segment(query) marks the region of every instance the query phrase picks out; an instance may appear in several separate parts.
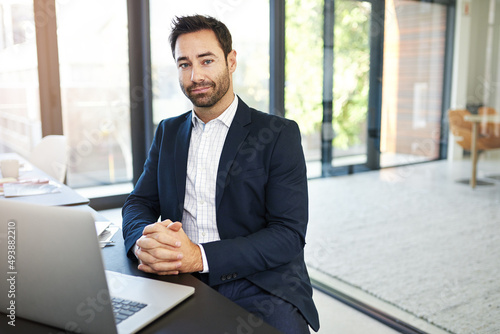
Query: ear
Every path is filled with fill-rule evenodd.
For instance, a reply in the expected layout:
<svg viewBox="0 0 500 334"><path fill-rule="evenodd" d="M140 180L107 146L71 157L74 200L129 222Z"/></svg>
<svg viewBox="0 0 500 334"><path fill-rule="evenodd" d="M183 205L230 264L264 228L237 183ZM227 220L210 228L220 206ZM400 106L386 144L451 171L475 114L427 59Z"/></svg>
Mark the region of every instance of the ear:
<svg viewBox="0 0 500 334"><path fill-rule="evenodd" d="M237 64L236 56L236 52L237 51L233 50L228 54L227 59L227 61L229 72L232 73L236 70Z"/></svg>

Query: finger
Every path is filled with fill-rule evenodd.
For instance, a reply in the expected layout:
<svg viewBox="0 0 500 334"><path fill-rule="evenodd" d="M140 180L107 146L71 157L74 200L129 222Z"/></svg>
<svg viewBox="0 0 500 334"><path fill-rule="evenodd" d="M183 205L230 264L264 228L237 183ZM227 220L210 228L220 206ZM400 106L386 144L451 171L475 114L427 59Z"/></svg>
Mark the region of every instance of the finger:
<svg viewBox="0 0 500 334"><path fill-rule="evenodd" d="M158 223L151 224L146 226L143 231L143 235L160 232L165 230L164 229L165 225L161 222L156 222Z"/></svg>
<svg viewBox="0 0 500 334"><path fill-rule="evenodd" d="M178 222L174 222L170 223L167 227L169 229L173 231L178 232L182 227L182 223Z"/></svg>
<svg viewBox="0 0 500 334"><path fill-rule="evenodd" d="M180 262L183 258L183 254L179 252L174 251L161 248L158 248L146 250L140 248L136 251L136 255L139 261L148 265L164 262Z"/></svg>
<svg viewBox="0 0 500 334"><path fill-rule="evenodd" d="M168 219L158 222L160 225L161 223L161 225L166 227L172 223L173 222L169 219Z"/></svg>
<svg viewBox="0 0 500 334"><path fill-rule="evenodd" d="M163 231L165 227L167 227L176 231L177 231L182 227L182 223L178 222L175 222L175 223L168 219L168 220L163 221L154 223L146 226L143 230L143 235Z"/></svg>
<svg viewBox="0 0 500 334"><path fill-rule="evenodd" d="M140 270L148 273L152 273L160 275L178 275L179 273L179 271L171 271L157 272L149 266L142 264L138 266L139 271Z"/></svg>
<svg viewBox="0 0 500 334"><path fill-rule="evenodd" d="M174 250L163 248L155 248L151 249L145 250L143 251L146 252L157 260L153 262L164 261L174 261L181 260L183 257L183 253ZM154 261L149 261L152 262Z"/></svg>
<svg viewBox="0 0 500 334"><path fill-rule="evenodd" d="M149 235L147 236L142 236L136 241L136 245L143 249L150 249L165 246L154 238L153 235Z"/></svg>
<svg viewBox="0 0 500 334"><path fill-rule="evenodd" d="M148 272L155 273L157 273L178 272L181 265L181 261L177 261L175 262L166 262L148 263L138 264L138 269Z"/></svg>
<svg viewBox="0 0 500 334"><path fill-rule="evenodd" d="M179 231L182 227L182 223L178 222L173 222L169 219L163 221L159 223L169 229L175 231Z"/></svg>
<svg viewBox="0 0 500 334"><path fill-rule="evenodd" d="M136 250L136 254L137 258L138 259L140 264L147 264L151 263L158 262L158 261L155 257L150 254L145 250L141 248L139 248Z"/></svg>
<svg viewBox="0 0 500 334"><path fill-rule="evenodd" d="M152 238L161 244L168 246L177 248L181 246L181 242L178 238L177 236L171 235L168 233L163 232L161 233L157 233L151 234L151 238Z"/></svg>
<svg viewBox="0 0 500 334"><path fill-rule="evenodd" d="M151 233L146 235L141 236L136 243L139 247L150 249L152 248L168 246L177 248L181 246L181 242L176 236L172 235L163 227L163 231L155 233Z"/></svg>

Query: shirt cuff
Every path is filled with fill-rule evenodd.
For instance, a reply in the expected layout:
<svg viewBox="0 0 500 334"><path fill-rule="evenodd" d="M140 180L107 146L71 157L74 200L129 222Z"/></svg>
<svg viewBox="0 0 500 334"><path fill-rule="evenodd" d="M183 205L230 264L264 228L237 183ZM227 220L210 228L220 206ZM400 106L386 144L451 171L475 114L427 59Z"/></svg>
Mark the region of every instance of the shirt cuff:
<svg viewBox="0 0 500 334"><path fill-rule="evenodd" d="M132 249L134 255L136 259L138 259L136 254L136 250L137 251L139 247L138 248L137 244L134 244L133 248Z"/></svg>
<svg viewBox="0 0 500 334"><path fill-rule="evenodd" d="M199 272L202 273L209 273L209 270L208 263L204 249L202 245L200 244L198 244L199 247L201 252L203 265L203 270Z"/></svg>

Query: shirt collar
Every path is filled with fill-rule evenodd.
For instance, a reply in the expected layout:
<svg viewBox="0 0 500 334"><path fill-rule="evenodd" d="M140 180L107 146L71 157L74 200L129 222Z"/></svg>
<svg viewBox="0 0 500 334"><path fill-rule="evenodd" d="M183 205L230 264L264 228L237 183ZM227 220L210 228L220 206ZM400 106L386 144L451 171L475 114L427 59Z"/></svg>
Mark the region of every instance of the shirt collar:
<svg viewBox="0 0 500 334"><path fill-rule="evenodd" d="M238 103L238 99L236 95L234 95L234 97L233 101L229 107L220 115L215 119L213 120L219 120L229 128L234 118L237 109ZM205 125L202 120L198 117L194 111L193 109L192 112L192 121L194 128L198 125Z"/></svg>

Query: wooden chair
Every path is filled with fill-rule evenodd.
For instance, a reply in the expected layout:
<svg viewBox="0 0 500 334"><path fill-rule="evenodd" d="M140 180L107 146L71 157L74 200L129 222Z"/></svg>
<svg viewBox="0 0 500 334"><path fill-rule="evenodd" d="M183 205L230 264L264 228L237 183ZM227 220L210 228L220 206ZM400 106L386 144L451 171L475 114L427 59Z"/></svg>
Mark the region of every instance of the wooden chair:
<svg viewBox="0 0 500 334"><path fill-rule="evenodd" d="M492 136L496 137L500 137L500 124L498 123L488 123L486 120L480 124L480 134L481 134L486 137L490 137ZM481 107L478 111L479 116L480 115L495 115L497 114L494 108L488 107Z"/></svg>
<svg viewBox="0 0 500 334"><path fill-rule="evenodd" d="M448 111L450 130L455 137L456 142L463 148L469 151L471 150L472 128L472 123L465 120L464 117L471 114L469 111L464 109L453 109ZM500 124L496 123L491 123L483 122L481 125L477 141L477 148L480 152L485 150L500 149ZM482 114L495 114L495 110L491 108L481 107L479 113Z"/></svg>
<svg viewBox="0 0 500 334"><path fill-rule="evenodd" d="M489 182L477 180L477 163L480 153L487 150L500 149L500 124L488 122L481 122L477 131L476 149L472 150L473 127L472 122L465 120L465 116L470 115L469 110L459 109L454 110L449 110L448 114L451 133L454 135L457 143L466 150L471 151L472 155L472 176L470 180L462 180L457 182L465 183L469 183L473 189L477 184L484 185L492 185ZM491 108L481 108L479 113L489 115L494 114L494 110ZM497 179L497 176L489 176L487 177Z"/></svg>

